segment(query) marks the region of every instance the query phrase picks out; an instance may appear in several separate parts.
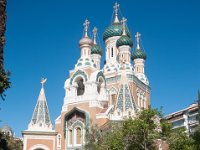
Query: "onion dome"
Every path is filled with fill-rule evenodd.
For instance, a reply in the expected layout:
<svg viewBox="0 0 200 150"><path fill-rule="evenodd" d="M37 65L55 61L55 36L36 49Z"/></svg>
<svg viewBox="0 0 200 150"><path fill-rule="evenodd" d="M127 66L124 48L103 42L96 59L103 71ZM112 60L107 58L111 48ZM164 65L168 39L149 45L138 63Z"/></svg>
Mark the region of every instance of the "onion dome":
<svg viewBox="0 0 200 150"><path fill-rule="evenodd" d="M122 26L120 22L119 21L118 16L119 4L115 3L114 8L113 6L115 14L115 18L113 24L106 29L103 34L103 40L105 41L109 38L115 36L121 36L123 31L122 30ZM130 36L130 34L127 28L126 27L126 32L127 36L131 37Z"/></svg>
<svg viewBox="0 0 200 150"><path fill-rule="evenodd" d="M91 49L91 54L97 54L102 55L102 50L100 46L98 45L96 41L97 29L98 28L94 27L93 32L94 40L93 41L93 45Z"/></svg>
<svg viewBox="0 0 200 150"><path fill-rule="evenodd" d="M79 42L79 46L81 47L83 45L88 45L92 46L93 42L88 36L87 31L88 31L89 23L90 23L86 18L84 25L83 23L84 28L84 32L85 32L84 36Z"/></svg>
<svg viewBox="0 0 200 150"><path fill-rule="evenodd" d="M143 51L139 49L136 49L132 54L131 58L132 60L137 59L142 59L146 60L146 53Z"/></svg>
<svg viewBox="0 0 200 150"><path fill-rule="evenodd" d="M93 43L93 41L88 37L83 37L79 42L79 46L84 45L92 45Z"/></svg>
<svg viewBox="0 0 200 150"><path fill-rule="evenodd" d="M127 18L126 20L123 16L122 22L121 20L122 24L122 26L123 32L121 37L117 40L116 45L117 47L125 45L132 47L133 45L132 39L131 38L127 36L126 32L125 28L126 30L125 22L126 24Z"/></svg>
<svg viewBox="0 0 200 150"><path fill-rule="evenodd" d="M132 39L125 35L122 35L117 41L116 46L119 47L123 45L126 45L132 47L133 46L133 42Z"/></svg>
<svg viewBox="0 0 200 150"><path fill-rule="evenodd" d="M145 52L142 50L141 51L140 44L140 38L141 34L138 32L137 31L135 38L136 36L137 47L135 51L133 53L131 57L132 60L137 59L142 59L146 60L147 57Z"/></svg>
<svg viewBox="0 0 200 150"><path fill-rule="evenodd" d="M96 44L92 46L94 47L91 48L91 54L97 54L102 55L102 50L99 45Z"/></svg>
<svg viewBox="0 0 200 150"><path fill-rule="evenodd" d="M107 28L103 34L103 40L105 41L109 38L115 36L121 36L123 32L122 29L122 25L119 23L113 23L112 25ZM130 37L130 33L126 27L125 31L126 29L126 34L129 38Z"/></svg>

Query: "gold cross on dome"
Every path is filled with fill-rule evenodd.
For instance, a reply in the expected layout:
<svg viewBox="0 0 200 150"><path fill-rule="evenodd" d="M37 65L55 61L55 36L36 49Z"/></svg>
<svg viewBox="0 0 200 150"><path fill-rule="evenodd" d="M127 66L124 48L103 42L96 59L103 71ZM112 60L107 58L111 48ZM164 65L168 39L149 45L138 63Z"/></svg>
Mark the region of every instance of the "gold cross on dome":
<svg viewBox="0 0 200 150"><path fill-rule="evenodd" d="M92 30L94 37L96 37L97 33L97 29L98 28L94 27L93 32Z"/></svg>
<svg viewBox="0 0 200 150"><path fill-rule="evenodd" d="M136 38L137 45L137 49L140 49L140 45L139 47L140 44L139 41L140 43L140 39L141 35L138 31L135 36Z"/></svg>
<svg viewBox="0 0 200 150"><path fill-rule="evenodd" d="M120 5L116 2L114 6L113 6L115 13L115 15L118 15L119 6Z"/></svg>
<svg viewBox="0 0 200 150"><path fill-rule="evenodd" d="M124 28L127 20L124 16L121 21L123 26Z"/></svg>
<svg viewBox="0 0 200 150"><path fill-rule="evenodd" d="M93 30L92 33L93 31L94 40L94 44L96 44L96 41L97 29L95 26Z"/></svg>
<svg viewBox="0 0 200 150"><path fill-rule="evenodd" d="M89 23L88 19L86 19L83 25L84 26L85 36L86 38L87 36L87 32L89 27L90 21Z"/></svg>
<svg viewBox="0 0 200 150"><path fill-rule="evenodd" d="M126 35L125 28L125 26L127 19L123 17L121 21L122 23L123 31L123 35Z"/></svg>

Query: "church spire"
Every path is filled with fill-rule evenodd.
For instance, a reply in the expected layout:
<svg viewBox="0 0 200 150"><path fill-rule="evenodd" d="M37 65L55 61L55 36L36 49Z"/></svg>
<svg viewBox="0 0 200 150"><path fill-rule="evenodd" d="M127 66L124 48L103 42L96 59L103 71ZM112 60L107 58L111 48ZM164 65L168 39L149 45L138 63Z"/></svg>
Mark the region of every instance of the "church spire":
<svg viewBox="0 0 200 150"><path fill-rule="evenodd" d="M114 6L113 7L115 15L114 23L119 23L118 14L119 7L120 5L116 2Z"/></svg>
<svg viewBox="0 0 200 150"><path fill-rule="evenodd" d="M137 107L135 103L135 100L134 100L132 95L131 92L128 81L126 72L125 67L125 62L122 62L121 66L122 68L121 80L120 82L119 91L117 96L117 100L115 108L115 112L118 112L122 118L124 117L133 116L135 115L137 111Z"/></svg>
<svg viewBox="0 0 200 150"><path fill-rule="evenodd" d="M48 106L46 100L44 89L44 84L46 83L47 79L42 78L41 81L42 87L39 94L38 100L33 113L32 119L29 125L29 130L52 130L52 126L49 113Z"/></svg>

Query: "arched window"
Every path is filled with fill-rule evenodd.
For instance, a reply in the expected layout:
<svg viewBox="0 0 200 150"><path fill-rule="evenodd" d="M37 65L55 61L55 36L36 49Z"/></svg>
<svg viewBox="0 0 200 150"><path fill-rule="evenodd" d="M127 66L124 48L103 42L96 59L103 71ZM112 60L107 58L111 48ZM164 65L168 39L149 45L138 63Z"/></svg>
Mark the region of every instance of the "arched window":
<svg viewBox="0 0 200 150"><path fill-rule="evenodd" d="M111 56L112 58L114 54L113 50L113 46L111 49Z"/></svg>
<svg viewBox="0 0 200 150"><path fill-rule="evenodd" d="M100 78L99 79L97 87L97 90L100 95L101 88L102 82L103 84L103 80L104 79Z"/></svg>
<svg viewBox="0 0 200 150"><path fill-rule="evenodd" d="M116 103L116 98L117 100L116 94L112 94L111 97L112 105L115 105Z"/></svg>
<svg viewBox="0 0 200 150"><path fill-rule="evenodd" d="M76 129L76 144L81 144L81 140L82 142L81 137L81 129L82 128L78 127Z"/></svg>
<svg viewBox="0 0 200 150"><path fill-rule="evenodd" d="M68 141L69 145L72 145L72 130L70 129L68 134L69 136L68 135L69 139Z"/></svg>
<svg viewBox="0 0 200 150"><path fill-rule="evenodd" d="M80 77L76 79L77 85L78 86L77 89L77 96L82 95L83 95L85 90L85 86L84 83L83 78Z"/></svg>

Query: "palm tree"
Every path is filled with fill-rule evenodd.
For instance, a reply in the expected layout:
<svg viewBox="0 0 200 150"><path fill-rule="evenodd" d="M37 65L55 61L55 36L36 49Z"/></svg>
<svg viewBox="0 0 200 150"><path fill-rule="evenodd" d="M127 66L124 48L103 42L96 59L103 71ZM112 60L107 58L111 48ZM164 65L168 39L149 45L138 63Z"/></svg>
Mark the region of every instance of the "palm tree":
<svg viewBox="0 0 200 150"><path fill-rule="evenodd" d="M5 95L4 93L6 89L10 88L10 84L11 84L9 80L9 77L10 73L6 71L5 72L4 66L3 51L5 43L5 38L6 22L6 0L0 0L0 95L3 100Z"/></svg>

